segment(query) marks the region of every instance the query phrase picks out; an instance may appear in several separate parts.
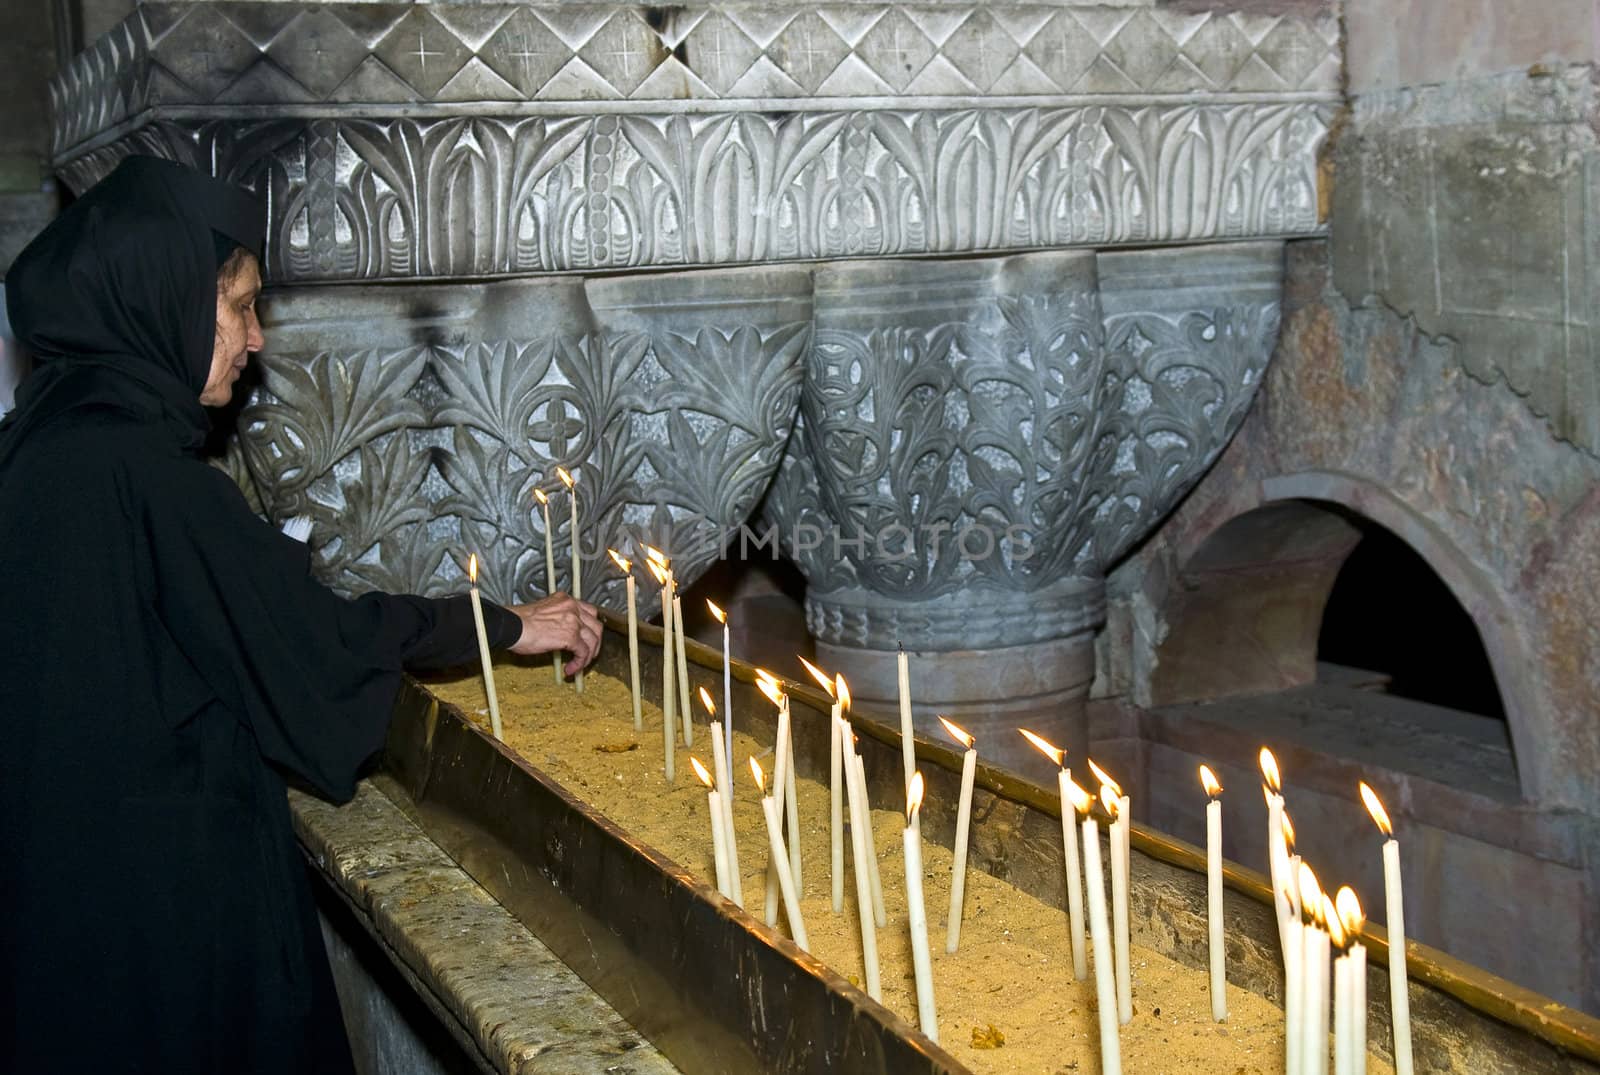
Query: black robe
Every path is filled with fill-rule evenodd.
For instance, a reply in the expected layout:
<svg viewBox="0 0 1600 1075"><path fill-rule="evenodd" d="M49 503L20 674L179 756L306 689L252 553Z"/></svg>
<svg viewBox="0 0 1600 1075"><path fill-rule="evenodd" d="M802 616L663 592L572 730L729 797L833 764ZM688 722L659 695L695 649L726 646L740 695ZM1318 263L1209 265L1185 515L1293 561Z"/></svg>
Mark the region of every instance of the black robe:
<svg viewBox="0 0 1600 1075"><path fill-rule="evenodd" d="M217 234L259 251L263 212L249 196L175 164L135 157L66 211L18 258L6 282L12 324L38 364L0 430L0 934L0 1072L334 1072L350 1070L349 1052L284 794L287 776L338 802L350 798L360 768L381 747L403 667L437 667L473 658L476 642L467 602L374 594L346 601L313 580L307 548L253 515L233 482L196 455L210 423L197 398L209 368L216 307ZM521 627L507 610L485 606L494 644L509 645Z"/></svg>

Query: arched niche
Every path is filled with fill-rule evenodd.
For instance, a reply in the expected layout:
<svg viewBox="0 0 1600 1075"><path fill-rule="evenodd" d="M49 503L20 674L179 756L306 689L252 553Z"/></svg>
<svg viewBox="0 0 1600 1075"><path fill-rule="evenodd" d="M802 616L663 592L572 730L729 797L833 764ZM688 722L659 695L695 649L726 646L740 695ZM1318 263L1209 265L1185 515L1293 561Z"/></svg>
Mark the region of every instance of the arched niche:
<svg viewBox="0 0 1600 1075"><path fill-rule="evenodd" d="M1502 702L1522 798L1536 799L1540 775L1535 753L1537 710L1525 691L1529 676L1514 674L1525 662L1523 646L1495 583L1436 526L1386 489L1348 474L1306 472L1263 481L1258 498L1235 505L1236 513L1193 543L1161 605L1166 633L1156 646L1149 684L1149 704L1155 707L1267 694L1316 683L1318 646L1326 603L1342 567L1363 537L1363 526L1376 525L1401 540L1436 574L1475 626Z"/></svg>

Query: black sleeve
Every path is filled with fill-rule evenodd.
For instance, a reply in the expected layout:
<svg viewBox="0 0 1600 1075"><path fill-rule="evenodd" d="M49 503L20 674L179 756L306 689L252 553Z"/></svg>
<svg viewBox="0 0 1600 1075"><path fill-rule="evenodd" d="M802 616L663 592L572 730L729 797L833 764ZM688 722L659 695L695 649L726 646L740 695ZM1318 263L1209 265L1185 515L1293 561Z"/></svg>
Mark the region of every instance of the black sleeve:
<svg viewBox="0 0 1600 1075"><path fill-rule="evenodd" d="M405 668L415 672L429 672L477 661L479 656L470 597L464 595L441 599L402 597L394 600L420 602L428 606L432 628L410 644L400 657ZM515 614L492 602L483 599L482 605L486 634L491 650L503 650L514 644L521 635L521 621Z"/></svg>

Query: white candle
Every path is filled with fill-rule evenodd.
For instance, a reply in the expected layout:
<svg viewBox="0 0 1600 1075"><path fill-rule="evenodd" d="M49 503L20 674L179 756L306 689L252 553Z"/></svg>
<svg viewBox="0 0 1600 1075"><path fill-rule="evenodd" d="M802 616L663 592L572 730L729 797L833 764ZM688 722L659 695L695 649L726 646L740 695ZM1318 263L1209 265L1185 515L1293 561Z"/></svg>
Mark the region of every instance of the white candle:
<svg viewBox="0 0 1600 1075"><path fill-rule="evenodd" d="M576 477L562 467L557 467L558 475L568 489L571 509L570 526L570 550L571 594L575 599L582 600L582 568L578 497L576 491ZM575 676L575 690L581 694L584 689L584 671L580 667Z"/></svg>
<svg viewBox="0 0 1600 1075"><path fill-rule="evenodd" d="M1058 782L1063 838L1065 875L1070 941L1075 979L1082 980L1088 976L1088 965L1084 931L1083 883L1080 875L1077 814L1070 789L1076 786L1071 780L1070 771L1064 764L1065 750L1056 747L1031 731L1019 729L1024 738L1058 765Z"/></svg>
<svg viewBox="0 0 1600 1075"><path fill-rule="evenodd" d="M1303 1005L1301 1001L1304 985L1303 963L1304 945L1304 926L1297 916L1285 921L1283 954L1285 967L1285 1069L1287 1075L1303 1075L1301 1052Z"/></svg>
<svg viewBox="0 0 1600 1075"><path fill-rule="evenodd" d="M797 889L803 892L803 880L800 825L794 743L789 699L786 693L783 698L783 714L785 718L785 734L787 742L787 761L785 771L784 792L791 870Z"/></svg>
<svg viewBox="0 0 1600 1075"><path fill-rule="evenodd" d="M673 612L673 625L675 633L676 671L680 708L683 739L685 745L693 745L693 734L690 701L690 685L687 671L683 613L680 596L674 578L672 582L673 590L672 604Z"/></svg>
<svg viewBox="0 0 1600 1075"><path fill-rule="evenodd" d="M1398 844L1394 837L1390 820L1378 797L1365 782L1360 782L1359 789L1362 799L1379 828L1387 838L1382 848L1385 883L1386 924L1388 936L1388 959L1396 1075L1413 1075L1414 1065L1409 1014L1409 1002L1406 960L1402 878Z"/></svg>
<svg viewBox="0 0 1600 1075"><path fill-rule="evenodd" d="M721 895L728 898L732 892L729 878L729 861L727 853L723 803L715 782L698 758L691 756L689 761L697 776L708 789L708 804L712 833L715 864L716 886Z"/></svg>
<svg viewBox="0 0 1600 1075"><path fill-rule="evenodd" d="M1092 800L1085 791L1069 780L1068 789L1076 812L1082 816L1082 835L1090 935L1093 949L1101 1054L1101 1075L1121 1075L1119 1028L1110 935L1105 898L1105 881L1101 864L1098 825L1089 813Z"/></svg>
<svg viewBox="0 0 1600 1075"><path fill-rule="evenodd" d="M789 921L791 934L796 944L803 949L809 949L808 941L802 918L798 895L788 868L788 858L784 843L777 802L773 796L766 794L763 772L758 762L752 756L750 765L761 793L761 802L769 838L769 849L772 863L778 874L778 882L782 895L785 913Z"/></svg>
<svg viewBox="0 0 1600 1075"><path fill-rule="evenodd" d="M730 750L733 738L731 710L731 682L729 621L725 612L717 605L708 599L706 603L713 617L722 625L723 715L725 738Z"/></svg>
<svg viewBox="0 0 1600 1075"><path fill-rule="evenodd" d="M1350 961L1348 955L1342 952L1333 960L1334 1075L1349 1075L1353 1059L1349 1052L1349 977ZM1337 938L1334 943L1338 946Z"/></svg>
<svg viewBox="0 0 1600 1075"><path fill-rule="evenodd" d="M1346 954L1338 961L1344 972L1342 993L1336 985L1336 1070L1342 1075L1366 1075L1366 949L1357 939L1364 925L1364 913L1354 891L1348 886L1342 886L1335 900L1335 915L1347 941Z"/></svg>
<svg viewBox="0 0 1600 1075"><path fill-rule="evenodd" d="M914 772L908 800L907 822L903 835L909 925L912 945L914 973L920 1030L926 1036L937 1044L938 1032L923 893L922 862L918 818L923 792L923 779L920 772Z"/></svg>
<svg viewBox="0 0 1600 1075"><path fill-rule="evenodd" d="M887 922L886 908L883 896L872 811L862 759L853 744L854 733L850 732L850 737L845 740L845 763L847 770L847 779L853 780L859 803L863 833L868 849L867 864L875 920L879 928L885 927Z"/></svg>
<svg viewBox="0 0 1600 1075"><path fill-rule="evenodd" d="M1328 1052L1327 1031L1329 937L1319 921L1321 906L1320 888L1310 867L1302 863L1298 870L1299 886L1303 910L1302 993L1300 1060L1302 1074L1313 1075L1325 1070Z"/></svg>
<svg viewBox="0 0 1600 1075"><path fill-rule="evenodd" d="M1116 972L1119 1020L1126 1025L1132 1018L1129 919L1129 847L1128 828L1131 824L1129 801L1116 781L1091 759L1087 759L1090 769L1101 785L1100 796L1104 807L1112 820L1108 836L1111 861L1113 944Z"/></svg>
<svg viewBox="0 0 1600 1075"><path fill-rule="evenodd" d="M875 853L870 836L869 826L862 818L862 807L853 778L846 780L851 822L851 840L863 958L863 974L866 992L875 1000L882 1001L876 938L876 929L869 862ZM852 735L848 723L841 718L836 721L838 738L841 744L847 742Z"/></svg>
<svg viewBox="0 0 1600 1075"><path fill-rule="evenodd" d="M908 802L913 773L915 769L913 720L909 680L908 656L902 644L898 651L897 661L898 683L898 695L905 788Z"/></svg>
<svg viewBox="0 0 1600 1075"><path fill-rule="evenodd" d="M944 718L938 718L952 737L965 746L958 806L947 929L947 953L955 953L958 949L962 921L971 809L977 757L974 737Z"/></svg>
<svg viewBox="0 0 1600 1075"><path fill-rule="evenodd" d="M548 498L542 489L534 488L534 495L542 507L544 528L546 569L547 569L547 595L554 595L557 591L556 570L553 552L553 541ZM562 651L558 649L553 654L553 666L555 682L559 684L564 683Z"/></svg>
<svg viewBox="0 0 1600 1075"><path fill-rule="evenodd" d="M653 557L649 562L649 568L661 584L663 625L662 656L662 696L664 763L665 777L670 784L675 778L675 722L676 690L674 682L675 663L673 654L674 642L674 633L672 629L672 607L670 601L671 575Z"/></svg>
<svg viewBox="0 0 1600 1075"><path fill-rule="evenodd" d="M631 681L631 696L634 727L636 731L642 730L642 717L637 628L636 593L635 579L631 573L631 561L622 557L613 550L607 549L608 554L625 575L628 623L629 654Z"/></svg>
<svg viewBox="0 0 1600 1075"><path fill-rule="evenodd" d="M842 835L843 795L841 784L843 766L840 721L850 694L841 674L835 680L802 656L797 658L831 699L830 727L830 879L832 904L835 914L843 910L843 839Z"/></svg>
<svg viewBox="0 0 1600 1075"><path fill-rule="evenodd" d="M497 740L503 740L501 717L499 711L491 657L487 640L479 590L476 584L477 567L475 553L469 556L470 599L474 616L483 676L491 720L492 733Z"/></svg>
<svg viewBox="0 0 1600 1075"><path fill-rule="evenodd" d="M1219 796L1223 789L1208 766L1201 765L1199 771L1201 781L1209 800L1206 809L1207 847L1207 895L1210 987L1213 1017L1216 1022L1225 1021L1227 1014L1225 983L1225 958L1223 928L1222 817Z"/></svg>
<svg viewBox="0 0 1600 1075"><path fill-rule="evenodd" d="M716 722L708 693L701 687L702 700L713 715L710 726L714 773L717 789L721 796L721 805L723 810L724 836L729 866L729 884L728 895L737 904L743 908L742 883L732 808L733 792L731 781L731 768L728 764L721 737L722 728Z"/></svg>

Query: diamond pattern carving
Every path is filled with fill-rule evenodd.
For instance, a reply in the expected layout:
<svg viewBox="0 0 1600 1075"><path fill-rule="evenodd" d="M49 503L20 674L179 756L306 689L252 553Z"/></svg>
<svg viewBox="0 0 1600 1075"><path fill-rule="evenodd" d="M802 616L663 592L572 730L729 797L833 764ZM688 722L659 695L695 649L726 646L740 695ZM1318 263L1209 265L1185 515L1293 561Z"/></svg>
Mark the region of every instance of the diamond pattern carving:
<svg viewBox="0 0 1600 1075"><path fill-rule="evenodd" d="M1173 64L1179 53L1179 47L1167 31L1145 12L1137 12L1105 47L1105 56L1137 86L1151 86Z"/></svg>
<svg viewBox="0 0 1600 1075"><path fill-rule="evenodd" d="M187 10L179 22L151 45L151 59L168 70L183 72L183 81L205 100L210 100L229 86L257 59L260 53L254 42L212 5L198 5Z"/></svg>
<svg viewBox="0 0 1600 1075"><path fill-rule="evenodd" d="M375 54L425 97L431 97L462 68L472 52L423 7L417 7L406 15L374 50Z"/></svg>
<svg viewBox="0 0 1600 1075"><path fill-rule="evenodd" d="M741 29L721 13L713 12L700 21L684 41L688 65L702 80L719 94L725 94L749 68L761 51Z"/></svg>
<svg viewBox="0 0 1600 1075"><path fill-rule="evenodd" d="M671 52L662 40L632 9L624 9L607 20L578 52L579 56L623 96L631 95L645 79Z"/></svg>
<svg viewBox="0 0 1600 1075"><path fill-rule="evenodd" d="M982 91L988 91L1014 60L1021 48L1005 29L985 10L979 9L945 41L942 51L947 58Z"/></svg>
<svg viewBox="0 0 1600 1075"><path fill-rule="evenodd" d="M518 10L484 46L479 54L485 63L528 97L533 97L574 54L542 21L525 10Z"/></svg>
<svg viewBox="0 0 1600 1075"><path fill-rule="evenodd" d="M808 93L813 93L849 53L849 47L827 23L814 12L808 11L795 18L767 49L768 56Z"/></svg>
<svg viewBox="0 0 1600 1075"><path fill-rule="evenodd" d="M903 91L936 53L936 49L925 33L899 10L891 8L864 36L856 46L857 55L867 59L878 75L897 91Z"/></svg>
<svg viewBox="0 0 1600 1075"><path fill-rule="evenodd" d="M1101 52L1101 46L1087 30L1068 13L1062 12L1053 16L1030 40L1024 50L1027 56L1063 90L1069 90L1079 82Z"/></svg>
<svg viewBox="0 0 1600 1075"><path fill-rule="evenodd" d="M266 55L315 95L327 97L367 57L368 49L349 27L327 8L313 7L299 11L266 50Z"/></svg>

